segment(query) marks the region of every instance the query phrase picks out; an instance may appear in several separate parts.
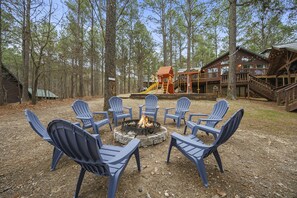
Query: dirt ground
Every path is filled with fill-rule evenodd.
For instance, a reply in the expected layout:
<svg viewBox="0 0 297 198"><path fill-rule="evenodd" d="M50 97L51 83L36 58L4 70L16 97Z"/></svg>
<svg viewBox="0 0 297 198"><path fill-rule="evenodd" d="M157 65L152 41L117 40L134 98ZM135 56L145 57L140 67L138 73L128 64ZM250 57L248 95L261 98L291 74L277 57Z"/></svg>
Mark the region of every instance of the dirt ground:
<svg viewBox="0 0 297 198"><path fill-rule="evenodd" d="M129 198L140 197L144 198L173 197L191 198L196 197L209 197L213 198L222 197L297 197L297 113L289 113L272 102L239 100L230 102L230 109L225 117L224 121L242 106L245 111L244 117L238 130L225 144L219 147L223 165L225 172L221 174L213 156L209 156L205 161L209 183L209 188L204 188L195 166L176 149L172 150L170 164L165 163L171 132L183 133L183 126L177 130L173 121L167 120L166 126L169 132L167 140L155 146L140 149L142 172L137 171L135 160L133 156L120 180L117 197ZM24 109L28 108L36 113L44 125L56 118L61 118L73 121L77 121L71 107L73 99L61 101L41 101L35 106L28 104L16 104L0 107L0 130L1 140L0 149L1 153L0 178L0 197L72 197L74 192L80 168L76 163L65 156L62 157L55 171L50 171L51 156L53 147L42 139L31 129L24 116ZM99 177L89 173L85 176L80 193L80 197L106 197L108 180L104 177ZM215 101L192 101L190 112L210 113ZM175 100L159 100L159 108L158 121L163 124L164 108L176 106ZM101 133L103 144L119 145L113 141L113 135L106 124ZM103 103L103 98L88 98L87 101L93 111L102 111ZM133 117L138 118L138 105L143 103L143 100L124 99L124 105L133 107ZM200 132L199 137L209 142L214 140L210 137Z"/></svg>

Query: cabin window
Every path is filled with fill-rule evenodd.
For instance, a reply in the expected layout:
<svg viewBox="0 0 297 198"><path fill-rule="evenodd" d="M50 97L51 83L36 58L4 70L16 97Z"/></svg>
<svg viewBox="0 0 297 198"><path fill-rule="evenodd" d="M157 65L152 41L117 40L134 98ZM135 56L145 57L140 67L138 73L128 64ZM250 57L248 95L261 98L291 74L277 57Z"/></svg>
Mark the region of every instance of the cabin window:
<svg viewBox="0 0 297 198"><path fill-rule="evenodd" d="M252 68L252 65L243 65L244 70L245 69L249 69Z"/></svg>
<svg viewBox="0 0 297 198"><path fill-rule="evenodd" d="M221 75L226 74L228 74L228 67L226 66L224 67L222 67L221 70Z"/></svg>
<svg viewBox="0 0 297 198"><path fill-rule="evenodd" d="M250 62L252 60L250 58L246 57L242 57L241 61L242 60L244 62Z"/></svg>
<svg viewBox="0 0 297 198"><path fill-rule="evenodd" d="M257 65L257 69L262 69L266 68L265 65Z"/></svg>
<svg viewBox="0 0 297 198"><path fill-rule="evenodd" d="M214 73L218 72L218 68L210 68L209 70L208 68L208 73Z"/></svg>
<svg viewBox="0 0 297 198"><path fill-rule="evenodd" d="M229 60L225 61L223 61L222 60L221 65L229 64Z"/></svg>

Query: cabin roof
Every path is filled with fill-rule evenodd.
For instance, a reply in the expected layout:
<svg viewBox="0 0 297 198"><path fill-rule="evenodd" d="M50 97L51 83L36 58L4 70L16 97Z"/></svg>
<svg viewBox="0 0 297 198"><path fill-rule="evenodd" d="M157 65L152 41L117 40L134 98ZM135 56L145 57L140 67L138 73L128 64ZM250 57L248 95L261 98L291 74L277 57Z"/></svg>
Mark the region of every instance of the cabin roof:
<svg viewBox="0 0 297 198"><path fill-rule="evenodd" d="M289 51L296 52L297 54L297 42L292 43L284 44L274 45L273 44L272 49L281 50L281 49L285 49Z"/></svg>
<svg viewBox="0 0 297 198"><path fill-rule="evenodd" d="M37 89L36 96L39 98L46 98L44 97L49 98L57 98L59 97L52 92L48 90L41 89ZM28 88L28 92L32 95L32 88Z"/></svg>
<svg viewBox="0 0 297 198"><path fill-rule="evenodd" d="M267 58L263 55L253 52L241 46L237 46L236 49L236 50L240 50L255 56L257 56L266 61L267 61ZM210 62L201 68L201 70L206 68L208 67L217 61L223 58L228 55L229 55L229 51L223 54L219 57Z"/></svg>
<svg viewBox="0 0 297 198"><path fill-rule="evenodd" d="M37 89L36 97L37 96L39 98L45 98L45 91L46 93L46 97L49 98L57 98L59 97L52 92L48 90L41 89ZM19 83L21 87L23 86L21 81L11 72L10 72L8 68L3 65L5 64L2 64L2 67L3 71L7 72L9 75L13 77L13 79ZM32 88L28 88L28 91L29 95L32 95Z"/></svg>
<svg viewBox="0 0 297 198"><path fill-rule="evenodd" d="M287 63L287 61L295 62L293 61L295 60L296 62L297 52L297 42L292 43L284 44L273 45L270 53L268 59L270 63L270 66L267 72L267 74L272 75L280 74L280 73L284 72L284 67ZM287 58L290 57L290 58L288 61Z"/></svg>

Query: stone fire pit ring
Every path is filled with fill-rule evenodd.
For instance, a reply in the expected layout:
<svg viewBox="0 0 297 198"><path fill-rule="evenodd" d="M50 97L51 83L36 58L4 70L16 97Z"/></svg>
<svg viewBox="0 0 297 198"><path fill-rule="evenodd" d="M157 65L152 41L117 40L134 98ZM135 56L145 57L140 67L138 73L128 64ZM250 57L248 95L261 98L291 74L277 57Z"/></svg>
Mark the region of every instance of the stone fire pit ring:
<svg viewBox="0 0 297 198"><path fill-rule="evenodd" d="M120 143L123 144L128 144L132 139L136 138L140 140L140 147L145 147L158 144L166 140L167 136L167 129L161 125L160 128L156 133L144 135L137 135L136 132L131 131L127 132L122 131L122 127L120 126L114 128L114 135L115 141Z"/></svg>

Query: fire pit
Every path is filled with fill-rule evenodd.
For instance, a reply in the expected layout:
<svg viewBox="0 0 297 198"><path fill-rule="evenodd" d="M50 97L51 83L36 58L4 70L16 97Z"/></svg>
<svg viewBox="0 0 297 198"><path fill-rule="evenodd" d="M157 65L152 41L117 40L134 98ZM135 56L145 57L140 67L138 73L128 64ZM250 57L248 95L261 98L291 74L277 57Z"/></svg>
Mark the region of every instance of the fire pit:
<svg viewBox="0 0 297 198"><path fill-rule="evenodd" d="M147 146L154 145L162 142L166 140L167 130L166 128L160 125L160 123L151 121L150 122L147 116L141 116L143 117L139 120L132 120L124 121L121 126L115 128L114 131L114 136L116 141L122 143L122 144L126 144L133 139L137 137L141 141L140 146L146 147Z"/></svg>

